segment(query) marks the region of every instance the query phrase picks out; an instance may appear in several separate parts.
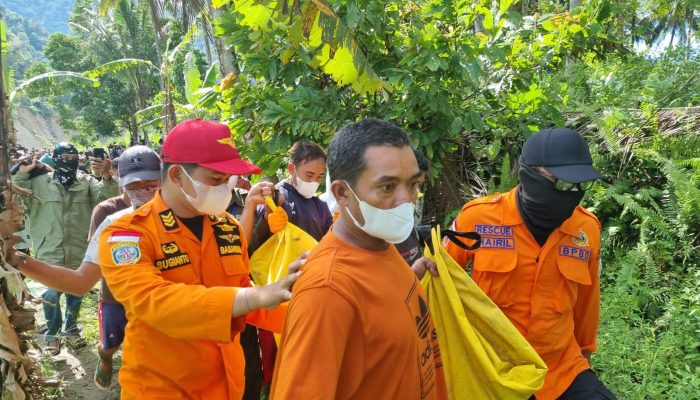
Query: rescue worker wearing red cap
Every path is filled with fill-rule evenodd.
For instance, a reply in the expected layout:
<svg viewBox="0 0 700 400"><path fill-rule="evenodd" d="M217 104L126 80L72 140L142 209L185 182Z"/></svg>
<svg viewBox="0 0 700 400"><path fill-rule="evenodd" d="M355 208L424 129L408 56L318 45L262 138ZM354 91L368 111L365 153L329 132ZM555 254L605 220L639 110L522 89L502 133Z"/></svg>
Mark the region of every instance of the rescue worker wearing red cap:
<svg viewBox="0 0 700 400"><path fill-rule="evenodd" d="M290 265L290 274L275 284L259 287L250 287L246 238L238 221L223 211L229 204L237 176L259 173L260 169L242 159L233 144L230 131L226 125L202 120L188 120L176 126L166 138L162 150L162 188L155 198L135 211L122 217L104 230L99 240L99 264L115 298L124 305L128 320L123 348L123 362L119 378L122 389L122 399L241 399L244 385L244 359L238 335L247 322L277 332L283 328L285 309L281 307L265 312L291 297L291 287L298 276L301 259ZM262 197L259 192L248 197Z"/></svg>
<svg viewBox="0 0 700 400"><path fill-rule="evenodd" d="M453 229L461 231L475 231L481 235L481 248L469 252L447 241L447 250L461 266L472 261L472 278L499 307L548 365L548 371L543 387L532 397L538 400L614 400L614 396L590 369L590 354L595 351L600 305L600 223L592 213L579 205L586 190L604 176L594 168L587 144L577 132L567 128L550 128L535 133L525 142L520 158L519 185L508 193L489 196L471 201L464 206L454 222Z"/></svg>

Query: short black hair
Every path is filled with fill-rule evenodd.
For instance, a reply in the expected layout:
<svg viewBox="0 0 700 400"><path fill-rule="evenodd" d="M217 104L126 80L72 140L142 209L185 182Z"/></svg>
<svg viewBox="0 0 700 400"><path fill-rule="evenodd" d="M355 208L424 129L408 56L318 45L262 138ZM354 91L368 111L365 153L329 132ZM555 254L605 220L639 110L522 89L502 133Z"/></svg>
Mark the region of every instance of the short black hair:
<svg viewBox="0 0 700 400"><path fill-rule="evenodd" d="M366 167L365 153L367 148L371 146L390 146L399 148L410 145L409 140L405 132L395 125L387 121L376 119L367 119L352 123L346 125L336 132L329 146L328 151L327 167L332 180L344 180L354 184L359 176Z"/></svg>
<svg viewBox="0 0 700 400"><path fill-rule="evenodd" d="M323 148L317 144L306 140L302 140L294 143L289 151L289 161L297 167L305 162L322 158L325 163L327 156Z"/></svg>
<svg viewBox="0 0 700 400"><path fill-rule="evenodd" d="M419 170L427 175L429 171L430 166L430 162L422 151L415 149L414 150L414 154L416 158L419 169Z"/></svg>
<svg viewBox="0 0 700 400"><path fill-rule="evenodd" d="M171 166L175 165L179 165L183 167L186 172L191 175L198 166L198 164L194 163L169 163L163 161L161 169L161 179L164 184L168 179L168 170Z"/></svg>

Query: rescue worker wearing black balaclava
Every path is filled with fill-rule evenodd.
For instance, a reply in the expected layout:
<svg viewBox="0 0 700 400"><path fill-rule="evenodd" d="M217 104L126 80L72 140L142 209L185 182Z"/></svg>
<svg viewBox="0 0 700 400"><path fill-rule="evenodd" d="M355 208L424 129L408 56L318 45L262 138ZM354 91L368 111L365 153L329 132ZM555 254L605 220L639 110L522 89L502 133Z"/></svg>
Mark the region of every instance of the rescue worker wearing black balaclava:
<svg viewBox="0 0 700 400"><path fill-rule="evenodd" d="M531 398L539 400L611 400L616 398L600 381L590 368L590 356L597 348L597 333L600 309L600 223L592 213L579 205L585 193L602 175L592 165L592 159L585 141L576 131L564 128L550 128L535 133L524 144L519 161L519 186L504 194L496 194L471 201L464 206L454 223L453 231L475 231L481 235L481 248L470 252L448 242L447 251L462 267L472 262L472 279L502 310L547 364L548 370L543 387Z"/></svg>
<svg viewBox="0 0 700 400"><path fill-rule="evenodd" d="M54 178L66 189L73 185L76 179L79 163L79 154L76 148L72 144L64 143L60 143L55 146L52 158L55 165L54 170L55 168Z"/></svg>
<svg viewBox="0 0 700 400"><path fill-rule="evenodd" d="M543 246L551 232L571 216L585 195L585 190L590 188L596 180L604 177L592 167L592 160L585 142L577 132L563 127L541 131L526 142L519 159L520 166L518 174L520 181L517 194L518 209L526 225L538 243Z"/></svg>
<svg viewBox="0 0 700 400"><path fill-rule="evenodd" d="M32 173L40 164L36 159L21 166L11 180L18 186L31 190L34 195L24 197L31 235L34 244L35 258L43 262L72 269L78 268L86 251L88 232L92 210L97 203L117 195L119 191L117 183L111 176L111 166L108 160L92 159L93 170L103 179L100 183L95 177L78 171L78 151L74 146L66 143L60 143L55 147L53 155L54 171L43 174ZM46 328L44 335L46 342L45 352L53 356L59 352L61 341L60 333L66 343L78 348L84 342L80 339L77 321L82 298L66 293L66 309L63 315L59 299L64 293L48 288L42 296Z"/></svg>

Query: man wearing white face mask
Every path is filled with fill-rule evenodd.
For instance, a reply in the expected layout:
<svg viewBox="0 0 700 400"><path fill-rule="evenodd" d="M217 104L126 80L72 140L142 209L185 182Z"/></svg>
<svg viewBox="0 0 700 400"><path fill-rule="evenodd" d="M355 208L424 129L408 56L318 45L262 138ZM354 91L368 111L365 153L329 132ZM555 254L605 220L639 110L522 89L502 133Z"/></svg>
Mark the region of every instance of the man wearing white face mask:
<svg viewBox="0 0 700 400"><path fill-rule="evenodd" d="M330 231L313 251L303 269L304 274L295 286L295 295L290 305L278 357L271 399L447 399L439 346L424 292L415 276L392 243L403 242L413 230L413 206L423 177L406 135L401 129L385 121L370 119L347 125L336 133L329 147L328 166L332 180L331 189L340 209L340 216Z"/></svg>
<svg viewBox="0 0 700 400"><path fill-rule="evenodd" d="M246 322L279 332L284 324L285 306L267 312L260 308L273 308L291 297L291 287L299 275L296 271L302 262L298 261L290 266L291 273L276 283L266 286L250 288L247 242L240 223L223 210L229 205L235 176L260 172L259 168L243 160L234 146L228 125L200 120L188 120L177 125L167 136L162 147L162 187L153 200L117 220L102 232L99 242L99 262L114 297L124 305L128 319L123 350L123 364L119 376L123 400L136 399L189 398L196 399L234 399L242 397L244 382L244 360L238 337Z"/></svg>
<svg viewBox="0 0 700 400"><path fill-rule="evenodd" d="M282 206L288 216L290 222L303 230L318 241L325 235L332 224L333 219L327 206L316 194L326 172L326 154L322 147L309 141L298 141L292 146L289 152L289 162L287 166L290 176L275 186L284 199ZM251 243L251 253L271 236L268 224L264 217L266 210L262 207L258 208L258 218L259 222L256 226Z"/></svg>

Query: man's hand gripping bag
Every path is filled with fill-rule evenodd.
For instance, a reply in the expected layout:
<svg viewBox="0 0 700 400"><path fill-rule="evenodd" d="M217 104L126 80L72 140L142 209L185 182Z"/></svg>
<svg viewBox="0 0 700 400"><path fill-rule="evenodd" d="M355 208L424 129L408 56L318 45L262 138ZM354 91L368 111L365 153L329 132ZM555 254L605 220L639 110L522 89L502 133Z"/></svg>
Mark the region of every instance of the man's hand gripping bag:
<svg viewBox="0 0 700 400"><path fill-rule="evenodd" d="M317 245L317 241L307 233L298 227L288 222L287 225L280 231L274 234L256 250L250 260L250 270L255 284L260 285L265 285L270 284L286 276L288 266L304 252L312 249ZM266 198L267 205L274 211L278 208L270 198Z"/></svg>
<svg viewBox="0 0 700 400"><path fill-rule="evenodd" d="M421 282L427 294L429 307L435 324L440 345L449 398L455 400L494 400L527 399L542 387L547 370L546 365L526 340L502 312L451 257L440 243L440 231L438 226L432 230L432 246L426 246L425 255L436 263L439 276L425 275Z"/></svg>

